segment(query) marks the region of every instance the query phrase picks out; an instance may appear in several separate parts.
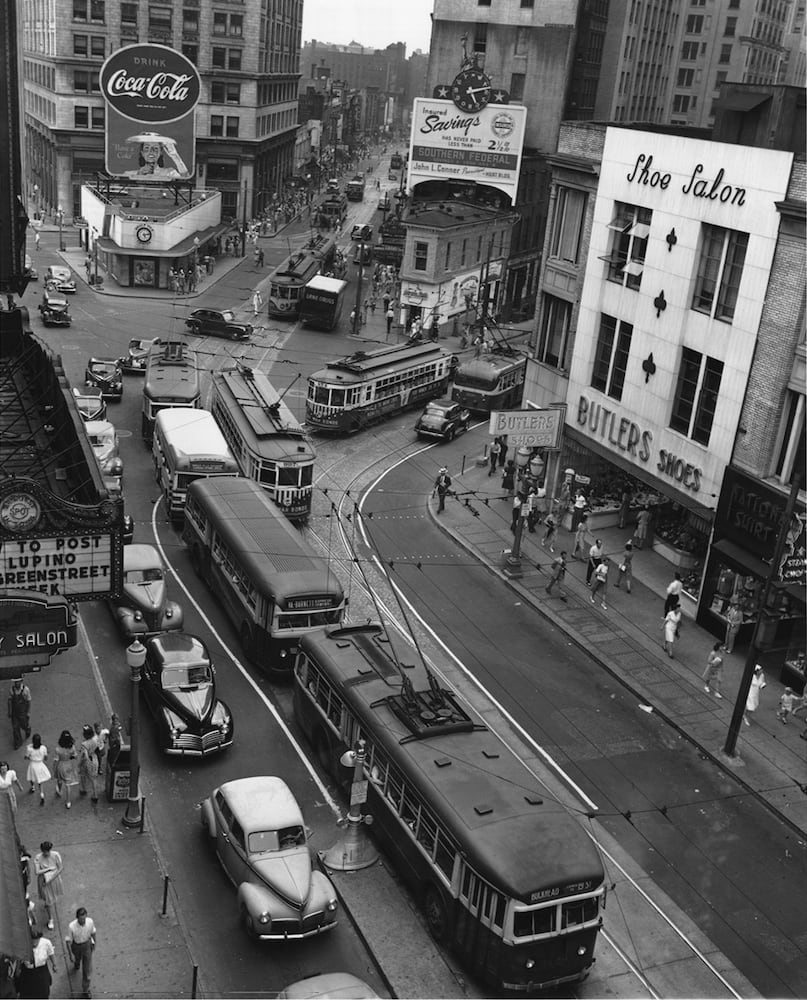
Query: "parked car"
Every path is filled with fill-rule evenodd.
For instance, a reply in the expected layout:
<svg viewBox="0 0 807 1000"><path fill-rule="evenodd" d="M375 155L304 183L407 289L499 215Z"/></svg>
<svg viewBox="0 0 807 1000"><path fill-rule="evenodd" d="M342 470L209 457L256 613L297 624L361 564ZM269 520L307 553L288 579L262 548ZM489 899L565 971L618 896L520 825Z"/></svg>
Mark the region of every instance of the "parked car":
<svg viewBox="0 0 807 1000"><path fill-rule="evenodd" d="M119 479L123 474L123 462L119 455L119 441L114 427L108 420L95 420L85 422L85 428L91 445L98 461L102 474Z"/></svg>
<svg viewBox="0 0 807 1000"><path fill-rule="evenodd" d="M174 755L203 756L223 750L232 745L234 729L232 715L227 705L216 697L215 670L208 649L202 640L188 633L173 631L149 639L146 644L146 657L141 678L141 689L146 703L156 721L159 745L165 753Z"/></svg>
<svg viewBox="0 0 807 1000"><path fill-rule="evenodd" d="M153 546L142 544L128 544L123 547L123 583L120 597L112 600L111 607L121 632L127 641L168 631L182 629L184 617L181 605L167 599L164 569L158 552Z"/></svg>
<svg viewBox="0 0 807 1000"><path fill-rule="evenodd" d="M254 328L251 324L238 322L232 310L220 310L201 308L192 311L184 321L192 334L203 336L216 336L223 337L233 340L244 340L251 336Z"/></svg>
<svg viewBox="0 0 807 1000"><path fill-rule="evenodd" d="M58 265L51 265L46 269L45 278L46 284L53 284L59 292L70 294L76 293L76 282L69 267Z"/></svg>
<svg viewBox="0 0 807 1000"><path fill-rule="evenodd" d="M67 299L50 284L44 290L38 309L45 326L57 325L70 327L71 323Z"/></svg>
<svg viewBox="0 0 807 1000"><path fill-rule="evenodd" d="M337 895L329 879L312 865L302 813L293 795L283 780L272 776L254 776L226 782L216 789L201 805L201 825L215 844L215 850L227 875L237 887L239 911L249 935L262 940L294 940L314 936L336 927Z"/></svg>
<svg viewBox="0 0 807 1000"><path fill-rule="evenodd" d="M77 388L74 387L72 391L78 411L82 418L85 422L94 421L105 421L107 414L107 405L99 390L82 392Z"/></svg>
<svg viewBox="0 0 807 1000"><path fill-rule="evenodd" d="M388 192L384 192L378 203L378 210L383 212L387 212L391 209L391 204L390 197Z"/></svg>
<svg viewBox="0 0 807 1000"><path fill-rule="evenodd" d="M278 1000L371 1000L379 995L366 983L349 973L327 973L314 975L286 986L278 995Z"/></svg>
<svg viewBox="0 0 807 1000"><path fill-rule="evenodd" d="M354 264L368 264L372 262L373 249L371 244L362 244L360 243L355 245L352 258Z"/></svg>
<svg viewBox="0 0 807 1000"><path fill-rule="evenodd" d="M418 439L426 437L438 438L447 441L452 441L457 434L467 430L471 421L471 413L460 404L449 399L444 398L429 402L422 414L418 417L415 428Z"/></svg>
<svg viewBox="0 0 807 1000"><path fill-rule="evenodd" d="M354 225L351 230L351 240L368 242L372 240L373 234L373 227L370 225L364 224L362 225Z"/></svg>
<svg viewBox="0 0 807 1000"><path fill-rule="evenodd" d="M123 375L119 359L92 357L87 362L85 373L85 385L89 387L95 387L100 390L104 398L120 401L123 393Z"/></svg>
<svg viewBox="0 0 807 1000"><path fill-rule="evenodd" d="M24 272L30 281L38 281L39 276L37 270L33 265L32 258L27 253L25 256L24 268Z"/></svg>
<svg viewBox="0 0 807 1000"><path fill-rule="evenodd" d="M129 342L127 354L117 360L123 372L127 374L145 374L149 352L154 345L160 344L160 338L147 339L137 338L132 338Z"/></svg>

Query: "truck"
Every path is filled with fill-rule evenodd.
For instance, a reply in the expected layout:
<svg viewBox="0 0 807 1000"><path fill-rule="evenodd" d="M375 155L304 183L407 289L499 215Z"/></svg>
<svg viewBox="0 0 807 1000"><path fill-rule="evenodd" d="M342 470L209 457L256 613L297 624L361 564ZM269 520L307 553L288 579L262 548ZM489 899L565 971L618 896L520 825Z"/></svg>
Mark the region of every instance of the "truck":
<svg viewBox="0 0 807 1000"><path fill-rule="evenodd" d="M353 201L363 201L365 189L365 179L363 175L357 173L347 184L347 199Z"/></svg>
<svg viewBox="0 0 807 1000"><path fill-rule="evenodd" d="M300 300L300 321L306 326L329 331L335 327L340 318L348 285L346 281L322 275L315 275L303 289Z"/></svg>

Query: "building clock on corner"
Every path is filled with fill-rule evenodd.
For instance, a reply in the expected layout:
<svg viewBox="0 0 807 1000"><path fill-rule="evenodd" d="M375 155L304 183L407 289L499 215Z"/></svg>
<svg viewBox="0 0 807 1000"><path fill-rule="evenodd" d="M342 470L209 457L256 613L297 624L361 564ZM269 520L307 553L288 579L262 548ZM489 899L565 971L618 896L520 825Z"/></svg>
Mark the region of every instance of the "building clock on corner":
<svg viewBox="0 0 807 1000"><path fill-rule="evenodd" d="M451 86L451 94L454 104L462 111L468 113L478 112L487 106L491 99L492 91L491 81L480 69L472 67L461 70L455 78Z"/></svg>
<svg viewBox="0 0 807 1000"><path fill-rule="evenodd" d="M153 239L153 231L151 227L147 225L141 225L137 227L135 235L140 244L148 244Z"/></svg>

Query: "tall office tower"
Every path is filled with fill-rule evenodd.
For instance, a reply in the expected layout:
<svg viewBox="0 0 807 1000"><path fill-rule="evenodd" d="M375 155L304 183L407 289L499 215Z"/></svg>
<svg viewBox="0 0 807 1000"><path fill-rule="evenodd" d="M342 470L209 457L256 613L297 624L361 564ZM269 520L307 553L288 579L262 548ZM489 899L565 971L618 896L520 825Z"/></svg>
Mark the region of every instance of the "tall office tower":
<svg viewBox="0 0 807 1000"><path fill-rule="evenodd" d="M303 0L167 0L151 4L104 0L25 0L22 19L23 39L24 126L29 203L34 211L79 215L80 188L104 168L105 107L99 88L99 68L111 53L132 43L165 45L182 52L198 67L202 81L202 95L197 108L197 183L221 190L223 215L237 216L259 212L294 168L294 147L298 120L297 101Z"/></svg>

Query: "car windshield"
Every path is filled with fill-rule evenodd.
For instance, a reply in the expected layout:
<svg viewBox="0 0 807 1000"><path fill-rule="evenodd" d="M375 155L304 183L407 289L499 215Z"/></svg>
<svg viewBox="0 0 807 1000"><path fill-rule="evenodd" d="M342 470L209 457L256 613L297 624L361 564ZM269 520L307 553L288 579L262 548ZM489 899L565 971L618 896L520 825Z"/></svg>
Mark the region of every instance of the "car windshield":
<svg viewBox="0 0 807 1000"><path fill-rule="evenodd" d="M300 825L277 830L256 831L249 834L248 842L249 852L253 854L275 852L305 845L305 831Z"/></svg>
<svg viewBox="0 0 807 1000"><path fill-rule="evenodd" d="M231 310L224 310L221 314L222 320L229 322L233 321L235 317Z"/></svg>
<svg viewBox="0 0 807 1000"><path fill-rule="evenodd" d="M177 665L164 668L162 675L162 686L164 690L184 690L211 683L211 672L207 663L198 665Z"/></svg>
<svg viewBox="0 0 807 1000"><path fill-rule="evenodd" d="M116 366L110 363L93 363L91 366L91 370L93 374L102 376L108 378L113 376L116 372Z"/></svg>
<svg viewBox="0 0 807 1000"><path fill-rule="evenodd" d="M143 569L130 569L125 571L125 582L127 585L138 584L147 584L152 582L161 581L163 578L163 573L161 567L152 567Z"/></svg>
<svg viewBox="0 0 807 1000"><path fill-rule="evenodd" d="M112 447L114 443L113 435L111 433L101 432L101 433L90 435L90 440L91 446L95 449L108 449Z"/></svg>

